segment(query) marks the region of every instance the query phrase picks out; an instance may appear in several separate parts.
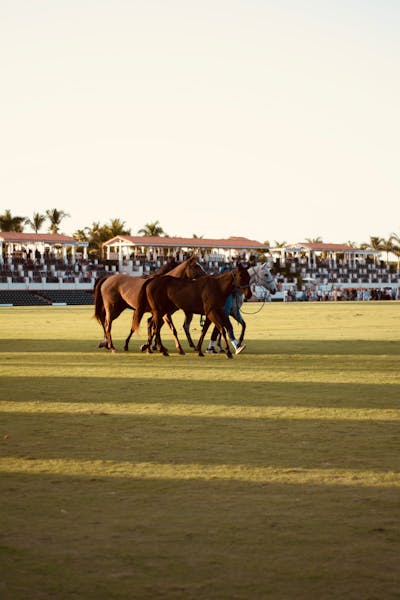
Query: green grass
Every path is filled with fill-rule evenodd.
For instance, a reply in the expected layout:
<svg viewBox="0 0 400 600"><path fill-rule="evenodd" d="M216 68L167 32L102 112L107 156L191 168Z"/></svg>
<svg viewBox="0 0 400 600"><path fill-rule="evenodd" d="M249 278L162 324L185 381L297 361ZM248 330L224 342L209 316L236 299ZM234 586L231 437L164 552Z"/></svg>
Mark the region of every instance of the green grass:
<svg viewBox="0 0 400 600"><path fill-rule="evenodd" d="M142 337L132 339L129 353L110 354L96 347L102 336L91 307L0 308L0 598L7 600L68 600L185 599L204 600L398 599L400 586L399 558L400 552L400 303L308 303L288 304L246 305L247 351L230 361L223 356L177 355L169 331L162 332L171 357L139 353ZM127 311L113 325L115 347L122 348L133 314ZM200 335L199 318L195 316L192 329L195 339ZM186 348L179 312L174 319Z"/></svg>

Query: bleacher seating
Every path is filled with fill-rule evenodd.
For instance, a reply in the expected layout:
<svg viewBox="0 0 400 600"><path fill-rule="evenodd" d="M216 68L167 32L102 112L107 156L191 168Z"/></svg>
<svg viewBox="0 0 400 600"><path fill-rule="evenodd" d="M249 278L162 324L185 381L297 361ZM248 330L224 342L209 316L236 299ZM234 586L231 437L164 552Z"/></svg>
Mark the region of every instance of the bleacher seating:
<svg viewBox="0 0 400 600"><path fill-rule="evenodd" d="M37 292L42 296L51 304L83 305L93 305L93 293L89 291L81 290L61 290L63 289L52 290L48 290Z"/></svg>
<svg viewBox="0 0 400 600"><path fill-rule="evenodd" d="M9 305L16 306L42 306L56 304L79 305L93 305L93 295L90 291L80 290L37 290L33 291L25 290L0 290L0 306L5 306Z"/></svg>
<svg viewBox="0 0 400 600"><path fill-rule="evenodd" d="M81 261L64 261L55 259L35 261L24 261L21 257L14 260L0 261L0 287L5 288L0 290L0 306L10 305L19 306L64 304L69 305L94 305L93 288L95 280L100 277L118 272L118 265L111 261L107 264L91 263L87 260ZM277 257L271 265L272 271L276 277L279 292L290 290L330 289L333 296L333 289L350 288L358 289L375 287L382 290L386 287L396 289L400 281L400 275L395 265L385 264L382 260L378 263L365 261L349 264L339 259L337 264L327 259L316 258L312 262L303 256L299 257L287 256L283 262ZM160 261L148 261L144 255L142 263L136 260L134 270L138 274L138 270L146 274L155 272L160 266ZM207 263L202 264L208 272L215 273L227 263L215 261ZM123 263L122 272L130 272L127 263ZM399 289L396 297L400 296Z"/></svg>
<svg viewBox="0 0 400 600"><path fill-rule="evenodd" d="M26 290L0 290L0 305L25 306L42 306L50 304L44 298L30 291Z"/></svg>

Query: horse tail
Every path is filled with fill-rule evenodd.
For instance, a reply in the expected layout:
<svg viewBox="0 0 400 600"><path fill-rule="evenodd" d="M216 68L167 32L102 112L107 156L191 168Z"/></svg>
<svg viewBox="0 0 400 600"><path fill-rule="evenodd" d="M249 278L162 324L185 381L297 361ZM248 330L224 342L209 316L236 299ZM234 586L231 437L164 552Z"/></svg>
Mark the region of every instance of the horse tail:
<svg viewBox="0 0 400 600"><path fill-rule="evenodd" d="M108 277L107 275L98 278L95 280L94 289L94 304L95 310L94 317L99 321L102 325L104 321L105 312L103 298L101 292L101 288L104 282Z"/></svg>
<svg viewBox="0 0 400 600"><path fill-rule="evenodd" d="M152 280L150 277L149 279L145 280L139 292L137 300L137 304L134 313L132 324L132 328L133 332L138 331L139 329L141 320L144 314L148 309L147 294L147 290L146 292L147 287Z"/></svg>

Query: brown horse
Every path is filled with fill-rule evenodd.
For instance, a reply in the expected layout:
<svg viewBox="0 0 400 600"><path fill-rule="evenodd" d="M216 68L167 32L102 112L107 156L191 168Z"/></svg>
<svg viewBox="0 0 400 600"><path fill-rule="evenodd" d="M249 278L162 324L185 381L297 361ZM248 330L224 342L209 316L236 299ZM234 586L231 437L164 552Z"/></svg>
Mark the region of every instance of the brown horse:
<svg viewBox="0 0 400 600"><path fill-rule="evenodd" d="M252 294L250 287L250 276L246 268L240 264L236 269L217 276L205 276L193 281L173 278L168 275L145 282L140 291L132 326L134 331L138 330L142 318L145 312L152 312L153 326L148 332L148 343L145 348L150 352L151 339L154 333L159 351L168 357L168 351L162 343L160 333L163 322L167 323L173 334L176 346L182 355L184 352L177 337L177 333L170 316L178 309L182 309L186 315L196 314L205 315L206 319L199 342L196 347L199 356L205 356L202 352L202 345L204 337L211 322L216 325L224 340L227 357L232 358L226 335L226 316L223 309L227 297L237 289L242 289L246 298L250 298Z"/></svg>
<svg viewBox="0 0 400 600"><path fill-rule="evenodd" d="M96 281L94 289L94 295L95 317L103 327L104 335L104 340L99 343L99 347L105 347L114 353L116 350L112 342L111 331L112 322L127 308L134 310L137 306L138 297L143 284L147 281L163 276L167 271L170 278L181 278L192 279L206 275L203 267L199 264L195 255L180 264L174 263L169 263L160 268L154 275L147 277L134 277L119 273L109 276L102 277ZM129 342L133 332L132 326L130 332L125 342L123 350L127 351Z"/></svg>

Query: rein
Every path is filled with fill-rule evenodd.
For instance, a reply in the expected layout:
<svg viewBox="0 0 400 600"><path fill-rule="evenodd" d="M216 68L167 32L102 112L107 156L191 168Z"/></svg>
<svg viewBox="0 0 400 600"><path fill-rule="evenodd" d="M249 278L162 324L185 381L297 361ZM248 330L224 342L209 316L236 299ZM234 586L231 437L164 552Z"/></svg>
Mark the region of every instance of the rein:
<svg viewBox="0 0 400 600"><path fill-rule="evenodd" d="M260 276L257 272L254 272L254 284L264 288L265 290L264 297L262 301L261 306L255 311L247 311L243 310L243 304L240 308L240 310L243 314L252 315L258 314L264 307L266 303L266 292L268 291L266 286L275 280L271 275L268 279Z"/></svg>
<svg viewBox="0 0 400 600"><path fill-rule="evenodd" d="M243 304L242 307L240 308L240 312L244 314L250 315L254 315L259 313L264 307L264 306L266 303L265 299L264 299L261 304L261 305L258 309L258 310L250 312L246 311L243 310Z"/></svg>

